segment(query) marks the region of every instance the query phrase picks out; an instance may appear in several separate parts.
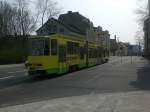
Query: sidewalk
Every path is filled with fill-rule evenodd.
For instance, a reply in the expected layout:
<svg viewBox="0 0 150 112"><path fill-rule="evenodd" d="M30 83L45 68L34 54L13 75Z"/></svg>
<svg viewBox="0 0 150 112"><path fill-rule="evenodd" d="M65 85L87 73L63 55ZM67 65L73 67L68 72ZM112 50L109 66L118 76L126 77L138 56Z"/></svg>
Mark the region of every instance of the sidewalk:
<svg viewBox="0 0 150 112"><path fill-rule="evenodd" d="M67 98L63 98L47 101L45 101L33 103L22 105L15 106L2 108L1 107L0 112L149 112L150 108L150 92L146 91L140 91L136 92L123 93L103 94L95 94L93 93L89 95L79 96L71 97Z"/></svg>

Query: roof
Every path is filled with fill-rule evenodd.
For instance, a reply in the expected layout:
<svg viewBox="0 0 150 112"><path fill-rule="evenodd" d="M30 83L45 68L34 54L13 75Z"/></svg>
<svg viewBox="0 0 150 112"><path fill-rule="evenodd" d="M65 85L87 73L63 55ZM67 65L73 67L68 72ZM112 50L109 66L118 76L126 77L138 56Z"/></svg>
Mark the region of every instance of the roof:
<svg viewBox="0 0 150 112"><path fill-rule="evenodd" d="M70 26L66 25L60 21L56 19L52 18L49 18L51 19L47 19L49 20L35 32L38 32L39 31L46 25L51 21L54 21L60 24L70 31L73 32L80 34L82 34L83 35L81 31L80 32L80 28L79 30L76 26L73 26L73 25L69 27Z"/></svg>
<svg viewBox="0 0 150 112"><path fill-rule="evenodd" d="M61 23L65 24L67 27L68 27L74 32L84 35L86 35L86 30L90 28L91 24L90 20L87 18L83 16L78 12L73 12L69 11L68 13L60 15L58 20L62 22Z"/></svg>

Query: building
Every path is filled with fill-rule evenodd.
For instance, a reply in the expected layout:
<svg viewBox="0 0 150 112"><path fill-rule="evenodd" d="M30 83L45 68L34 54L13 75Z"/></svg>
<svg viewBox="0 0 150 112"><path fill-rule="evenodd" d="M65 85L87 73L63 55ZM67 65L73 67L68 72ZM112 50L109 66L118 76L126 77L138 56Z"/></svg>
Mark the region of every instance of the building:
<svg viewBox="0 0 150 112"><path fill-rule="evenodd" d="M96 42L101 44L102 42L102 34L103 32L102 27L98 26L99 27L93 27L94 31L94 35L95 33L94 37Z"/></svg>
<svg viewBox="0 0 150 112"><path fill-rule="evenodd" d="M115 56L116 54L116 52L118 48L118 44L116 38L116 34L114 39L110 39L110 51L111 55Z"/></svg>
<svg viewBox="0 0 150 112"><path fill-rule="evenodd" d="M91 27L93 27L92 21L91 23L90 20L80 14L81 13L76 12L68 11L68 13L60 15L58 19L58 20L53 18L49 19L45 24L36 31L37 33L37 35L49 35L57 33L61 34L77 36L77 37L81 37L85 39L87 34L87 31L90 31L90 35L93 30L91 30Z"/></svg>
<svg viewBox="0 0 150 112"><path fill-rule="evenodd" d="M74 32L75 29L68 27L64 24L57 20L53 18L50 18L45 24L36 31L37 35L42 36L54 34L59 33L57 34L62 34L75 36L83 38L85 38L85 36L80 34L81 33L78 33Z"/></svg>
<svg viewBox="0 0 150 112"><path fill-rule="evenodd" d="M102 27L98 26L99 27L93 27L94 31L93 40L94 38L95 42L99 43L100 45L105 46L105 48L109 53L110 51L110 35L108 31L106 30L107 31L103 31Z"/></svg>
<svg viewBox="0 0 150 112"><path fill-rule="evenodd" d="M50 19L41 27L36 31L38 36L39 34L40 36L43 35L49 35L57 33L68 34L70 32L72 32L66 27L64 27L66 26L57 20L53 18Z"/></svg>
<svg viewBox="0 0 150 112"><path fill-rule="evenodd" d="M102 45L107 47L106 48L106 49L109 53L110 49L110 36L109 31L105 30L104 32L103 30L102 37L101 36L102 40L100 41L102 41Z"/></svg>
<svg viewBox="0 0 150 112"><path fill-rule="evenodd" d="M72 31L82 35L86 35L87 31L87 30L91 28L91 21L87 18L83 16L78 12L67 11L69 12L65 14L61 14L58 19L58 21L59 21L72 30Z"/></svg>
<svg viewBox="0 0 150 112"><path fill-rule="evenodd" d="M85 39L90 42L96 42L103 46L106 46L106 49L109 50L110 48L110 35L108 31L107 30L105 31L102 30L102 27L98 26L99 27L94 27L93 23L87 18L83 16L78 12L67 11L69 12L65 14L61 14L58 19L58 20L53 18L49 19L44 25L37 30L37 35L43 36L48 35L55 34L55 33L68 35L75 36L78 38L82 38Z"/></svg>
<svg viewBox="0 0 150 112"><path fill-rule="evenodd" d="M137 45L129 45L128 52L129 57L130 55L135 56L140 56L142 52L141 46Z"/></svg>
<svg viewBox="0 0 150 112"><path fill-rule="evenodd" d="M126 46L126 43L120 42L118 42L117 45L116 55L119 56L127 56L128 54L128 46Z"/></svg>
<svg viewBox="0 0 150 112"><path fill-rule="evenodd" d="M149 23L149 19L146 19L144 22L144 30L143 28L144 32L144 38L145 44L144 51L144 55L148 58L150 58L150 30L149 25L150 27Z"/></svg>

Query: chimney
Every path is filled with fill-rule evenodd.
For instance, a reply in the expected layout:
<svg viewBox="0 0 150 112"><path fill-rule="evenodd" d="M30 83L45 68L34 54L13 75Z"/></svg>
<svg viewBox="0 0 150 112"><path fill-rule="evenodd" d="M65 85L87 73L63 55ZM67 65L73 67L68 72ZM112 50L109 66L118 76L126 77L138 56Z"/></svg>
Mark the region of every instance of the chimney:
<svg viewBox="0 0 150 112"><path fill-rule="evenodd" d="M72 11L68 11L68 14L72 14Z"/></svg>
<svg viewBox="0 0 150 112"><path fill-rule="evenodd" d="M117 39L116 35L114 35L115 41L117 41Z"/></svg>

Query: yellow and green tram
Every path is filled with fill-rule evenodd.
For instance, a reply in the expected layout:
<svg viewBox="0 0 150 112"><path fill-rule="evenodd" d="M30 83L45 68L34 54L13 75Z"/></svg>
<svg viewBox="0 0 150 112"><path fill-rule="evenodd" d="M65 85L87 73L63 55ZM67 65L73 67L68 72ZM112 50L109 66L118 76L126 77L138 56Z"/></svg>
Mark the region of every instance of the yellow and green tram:
<svg viewBox="0 0 150 112"><path fill-rule="evenodd" d="M27 65L30 76L31 75L39 73L54 74L61 74L71 71L88 67L94 66L102 63L108 59L108 55L105 54L105 49L101 46L93 42L87 42L86 40L70 36L63 35L57 34L56 34L49 36L37 37L33 37L30 42L31 46L31 54L27 59Z"/></svg>

